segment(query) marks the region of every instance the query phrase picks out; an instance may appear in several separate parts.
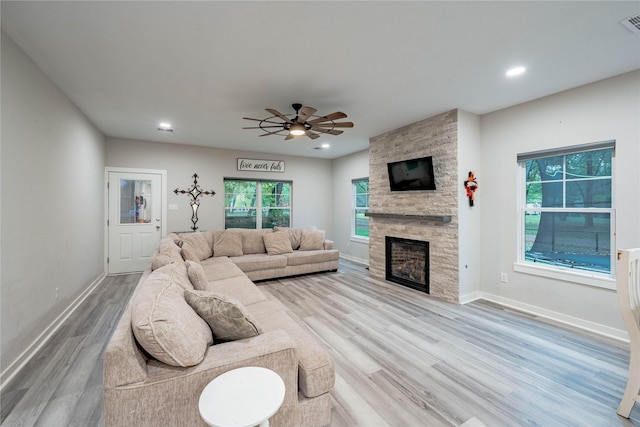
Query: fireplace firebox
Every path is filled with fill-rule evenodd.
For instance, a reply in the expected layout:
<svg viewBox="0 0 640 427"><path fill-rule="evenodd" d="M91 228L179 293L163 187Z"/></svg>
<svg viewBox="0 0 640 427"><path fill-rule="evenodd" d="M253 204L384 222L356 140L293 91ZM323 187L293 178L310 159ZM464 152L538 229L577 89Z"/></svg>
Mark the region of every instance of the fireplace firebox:
<svg viewBox="0 0 640 427"><path fill-rule="evenodd" d="M385 236L386 280L428 293L429 293L429 242L388 236Z"/></svg>

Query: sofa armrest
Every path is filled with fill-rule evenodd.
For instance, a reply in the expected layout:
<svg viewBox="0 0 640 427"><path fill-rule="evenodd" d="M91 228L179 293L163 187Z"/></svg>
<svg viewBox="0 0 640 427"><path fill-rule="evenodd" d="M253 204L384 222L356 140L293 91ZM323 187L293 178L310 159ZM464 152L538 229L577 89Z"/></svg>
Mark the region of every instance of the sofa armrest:
<svg viewBox="0 0 640 427"><path fill-rule="evenodd" d="M323 249L328 250L333 249L333 244L335 243L331 240L325 240L324 242Z"/></svg>
<svg viewBox="0 0 640 427"><path fill-rule="evenodd" d="M117 326L106 347L104 352L103 373L103 388L111 388L144 381L147 376L147 360L145 356L138 346L131 327L131 307L129 303L125 309Z"/></svg>
<svg viewBox="0 0 640 427"><path fill-rule="evenodd" d="M173 367L151 359L148 362L148 377L142 382L105 390L103 397L105 427L128 425L144 426L175 425L204 426L199 414L198 403L200 394L209 382L218 376L233 369L248 366L264 367L272 370L281 376L285 384L285 399L277 416L286 419L294 419L298 397L298 364L294 342L284 330L275 330L248 339L214 345L208 348L203 361L198 365L187 368Z"/></svg>

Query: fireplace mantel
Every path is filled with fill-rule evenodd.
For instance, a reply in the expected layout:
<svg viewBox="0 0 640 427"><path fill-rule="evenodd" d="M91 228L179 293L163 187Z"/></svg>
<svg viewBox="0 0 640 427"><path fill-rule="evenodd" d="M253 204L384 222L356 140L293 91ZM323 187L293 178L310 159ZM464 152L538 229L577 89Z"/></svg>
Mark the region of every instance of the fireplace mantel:
<svg viewBox="0 0 640 427"><path fill-rule="evenodd" d="M384 218L405 220L410 221L416 221L433 222L446 223L451 222L452 218L450 215L431 215L409 214L397 214L377 212L366 212L365 215L369 217Z"/></svg>

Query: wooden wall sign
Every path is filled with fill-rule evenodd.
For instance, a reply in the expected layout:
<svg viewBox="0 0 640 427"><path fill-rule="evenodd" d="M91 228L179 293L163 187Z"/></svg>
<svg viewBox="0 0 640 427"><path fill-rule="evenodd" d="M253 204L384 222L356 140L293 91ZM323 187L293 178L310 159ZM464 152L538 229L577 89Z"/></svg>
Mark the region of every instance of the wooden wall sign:
<svg viewBox="0 0 640 427"><path fill-rule="evenodd" d="M237 158L237 171L253 171L270 172L274 172L285 173L285 162L282 160L269 160L249 159Z"/></svg>

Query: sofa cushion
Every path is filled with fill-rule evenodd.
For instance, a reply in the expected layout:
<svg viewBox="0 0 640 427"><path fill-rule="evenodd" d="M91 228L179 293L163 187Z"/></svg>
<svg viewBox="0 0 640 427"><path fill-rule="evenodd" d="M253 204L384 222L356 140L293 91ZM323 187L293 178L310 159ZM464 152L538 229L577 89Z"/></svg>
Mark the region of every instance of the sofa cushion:
<svg viewBox="0 0 640 427"><path fill-rule="evenodd" d="M214 281L209 281L206 286L206 291L229 296L239 301L246 306L259 302L265 301L267 299L264 295L258 288L244 273L242 276L233 277Z"/></svg>
<svg viewBox="0 0 640 427"><path fill-rule="evenodd" d="M315 230L307 229L303 229L301 234L300 249L302 251L315 250L319 250L323 249L325 235L324 231Z"/></svg>
<svg viewBox="0 0 640 427"><path fill-rule="evenodd" d="M287 259L287 265L294 266L318 263L325 262L334 261L339 259L339 250L325 250L303 251L299 250L289 254L283 254Z"/></svg>
<svg viewBox="0 0 640 427"><path fill-rule="evenodd" d="M156 359L169 365L184 367L196 365L202 361L208 347L213 341L211 330L207 324L187 303L184 298L184 291L189 288L178 283L186 278L186 267L182 264L172 263L158 269L151 273L139 286L131 302L132 328L137 341L146 352Z"/></svg>
<svg viewBox="0 0 640 427"><path fill-rule="evenodd" d="M184 295L187 302L207 323L210 327L216 340L221 341L231 341L253 337L263 332L253 318L246 310L243 304L231 297L202 291L193 291L185 290Z"/></svg>
<svg viewBox="0 0 640 427"><path fill-rule="evenodd" d="M158 250L159 253L168 256L174 260L174 262L182 262L183 260L181 253L180 247L176 244L174 239L170 236L161 239Z"/></svg>
<svg viewBox="0 0 640 427"><path fill-rule="evenodd" d="M226 256L239 256L243 255L242 242L242 238L240 234L226 230L222 232L214 234L213 253L213 257Z"/></svg>
<svg viewBox="0 0 640 427"><path fill-rule="evenodd" d="M230 257L231 261L237 265L243 272L247 272L266 269L283 268L287 266L287 259L282 255L269 255L263 254L244 255L240 257Z"/></svg>
<svg viewBox="0 0 640 427"><path fill-rule="evenodd" d="M302 233L302 229L296 228L278 227L274 227L274 232L285 231L288 233L291 244L293 250L298 250L300 246L300 242Z"/></svg>
<svg viewBox="0 0 640 427"><path fill-rule="evenodd" d="M183 256L186 248L191 255L191 252L196 259L191 258L184 258L194 261L200 261L212 257L213 253L212 248L212 241L209 241L203 232L196 232L192 233L181 233L180 236L183 242L182 246Z"/></svg>
<svg viewBox="0 0 640 427"><path fill-rule="evenodd" d="M154 254L151 260L151 271L154 271L161 267L162 267L168 264L176 262L173 258L168 255L160 253L155 253L157 254Z"/></svg>
<svg viewBox="0 0 640 427"><path fill-rule="evenodd" d="M246 309L252 314L265 332L269 332L281 329L286 331L296 344L296 355L298 359L298 383L301 394L307 397L315 397L330 391L335 381L335 371L332 358L328 352L308 330L290 317L286 312L269 309L263 310L253 310L253 306ZM255 308L263 308L264 304L258 304Z"/></svg>
<svg viewBox="0 0 640 427"><path fill-rule="evenodd" d="M232 277L245 276L241 269L229 260L228 262L220 263L207 263L201 264L203 270L207 281L215 281L230 278ZM218 258L212 258L215 259L220 259Z"/></svg>
<svg viewBox="0 0 640 427"><path fill-rule="evenodd" d="M268 233L263 235L264 245L267 251L268 255L277 255L294 252L293 251L291 243L289 236L289 233L285 231L277 231L279 232Z"/></svg>
<svg viewBox="0 0 640 427"><path fill-rule="evenodd" d="M195 261L187 260L185 264L187 268L188 277L194 289L199 290L205 289L207 284L208 280L203 268L199 263Z"/></svg>
<svg viewBox="0 0 640 427"><path fill-rule="evenodd" d="M274 231L270 229L245 229L234 228L226 230L228 231L239 234L242 240L242 254L262 254L266 253L263 237L265 234L269 234Z"/></svg>

